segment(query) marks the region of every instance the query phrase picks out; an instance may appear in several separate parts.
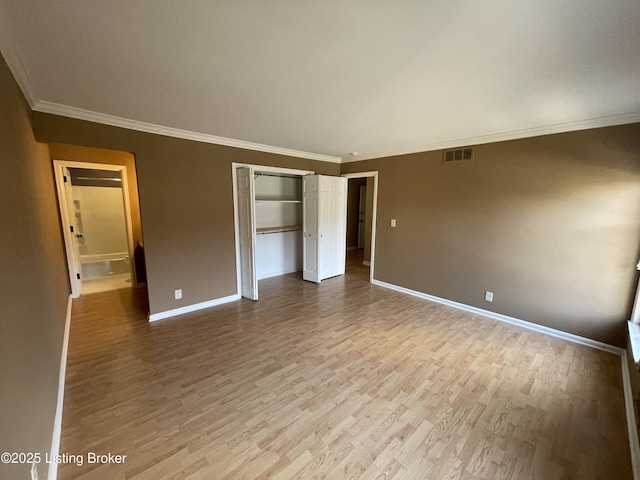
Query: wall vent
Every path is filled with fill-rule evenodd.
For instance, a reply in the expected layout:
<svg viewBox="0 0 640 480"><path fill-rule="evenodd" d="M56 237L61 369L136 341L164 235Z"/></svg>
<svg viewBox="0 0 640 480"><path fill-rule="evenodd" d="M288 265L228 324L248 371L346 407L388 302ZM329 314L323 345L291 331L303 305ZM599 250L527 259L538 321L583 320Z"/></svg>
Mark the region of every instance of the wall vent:
<svg viewBox="0 0 640 480"><path fill-rule="evenodd" d="M463 148L450 149L444 150L443 163L449 163L461 161L470 161L474 159L475 149L472 147L461 147Z"/></svg>

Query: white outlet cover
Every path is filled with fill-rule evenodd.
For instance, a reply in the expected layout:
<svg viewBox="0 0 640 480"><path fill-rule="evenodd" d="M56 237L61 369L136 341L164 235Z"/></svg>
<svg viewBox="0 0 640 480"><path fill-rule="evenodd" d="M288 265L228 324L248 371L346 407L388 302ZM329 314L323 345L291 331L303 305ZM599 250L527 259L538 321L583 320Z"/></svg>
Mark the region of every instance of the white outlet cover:
<svg viewBox="0 0 640 480"><path fill-rule="evenodd" d="M175 289L175 299L177 300L182 298L182 291L181 289L177 289L176 291Z"/></svg>
<svg viewBox="0 0 640 480"><path fill-rule="evenodd" d="M396 219L391 219L391 227L396 227Z"/></svg>
<svg viewBox="0 0 640 480"><path fill-rule="evenodd" d="M492 302L493 300L493 292L486 291L485 294L485 301Z"/></svg>

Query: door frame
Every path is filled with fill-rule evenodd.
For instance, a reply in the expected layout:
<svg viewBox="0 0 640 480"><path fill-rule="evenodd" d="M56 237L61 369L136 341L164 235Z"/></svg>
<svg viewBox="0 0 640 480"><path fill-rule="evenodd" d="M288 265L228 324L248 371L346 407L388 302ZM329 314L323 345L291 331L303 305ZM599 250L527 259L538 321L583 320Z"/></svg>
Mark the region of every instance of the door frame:
<svg viewBox="0 0 640 480"><path fill-rule="evenodd" d="M377 214L378 183L378 171L368 171L366 172L362 172L343 174L341 176L349 179L373 177L373 205L372 209L371 236L371 248L370 271L370 276L369 281L373 282L374 278L375 256L375 240L376 236Z"/></svg>
<svg viewBox="0 0 640 480"><path fill-rule="evenodd" d="M305 170L301 170L252 164L241 163L237 162L232 162L232 181L233 203L234 229L236 263L237 289L236 294L242 298L242 279L241 274L240 251L239 226L238 217L238 203L237 180L237 169L242 167L246 168L250 168L254 171L273 173L277 173L300 176L311 175L315 174L315 171Z"/></svg>
<svg viewBox="0 0 640 480"><path fill-rule="evenodd" d="M366 209L366 185L360 185L358 195L359 195L358 202L358 220L357 243L357 248L364 248L365 238L366 234L365 230ZM365 217L360 221L360 216L362 213ZM364 202L364 209L363 207Z"/></svg>
<svg viewBox="0 0 640 480"><path fill-rule="evenodd" d="M75 253L72 234L70 230L71 224L71 218L67 206L64 189L64 168L79 168L95 170L102 170L120 172L121 177L124 212L129 256L129 263L132 286L138 286L134 268L134 246L130 199L128 185L128 179L125 165L119 165L60 160L54 159L53 162L60 217L63 233L72 298L78 298L82 292L82 281L76 277L81 270L81 264Z"/></svg>

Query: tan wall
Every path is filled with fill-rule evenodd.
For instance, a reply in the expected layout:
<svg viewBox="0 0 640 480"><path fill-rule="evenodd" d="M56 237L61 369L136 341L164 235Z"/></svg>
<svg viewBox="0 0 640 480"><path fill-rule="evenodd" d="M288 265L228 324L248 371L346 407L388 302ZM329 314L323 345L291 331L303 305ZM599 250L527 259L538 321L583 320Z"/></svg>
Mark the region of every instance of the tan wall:
<svg viewBox="0 0 640 480"><path fill-rule="evenodd" d="M357 179L348 179L347 219L347 247L357 247L358 245L359 202L360 192L360 187L366 184L366 179L355 178Z"/></svg>
<svg viewBox="0 0 640 480"><path fill-rule="evenodd" d="M161 136L35 112L34 117L34 130L39 141L96 147L131 152L135 155L142 222L144 232L147 278L151 314L231 295L236 293L236 278L231 163L235 162L311 170L321 174L339 175L340 165ZM174 289L183 289L183 299L174 301Z"/></svg>
<svg viewBox="0 0 640 480"><path fill-rule="evenodd" d="M57 203L51 163L47 146L36 143L30 125L30 110L3 59L0 58L0 164L4 167L0 179L0 221L2 225L0 248L1 283L0 294L0 364L2 368L0 392L0 452L50 452L57 396L59 371L67 303L70 290L60 228L57 215ZM29 478L30 465L12 465L0 464L0 478ZM47 478L47 464L41 464L38 469L40 478Z"/></svg>
<svg viewBox="0 0 640 480"><path fill-rule="evenodd" d="M375 279L620 346L625 344L625 322L629 317L637 276L635 266L639 257L640 235L640 124L634 124L482 145L477 147L475 161L442 164L442 151L438 151L351 163L342 165L342 173L379 170L379 188L377 218ZM493 304L483 301L486 289L495 293ZM390 228L390 218L397 218L397 228Z"/></svg>

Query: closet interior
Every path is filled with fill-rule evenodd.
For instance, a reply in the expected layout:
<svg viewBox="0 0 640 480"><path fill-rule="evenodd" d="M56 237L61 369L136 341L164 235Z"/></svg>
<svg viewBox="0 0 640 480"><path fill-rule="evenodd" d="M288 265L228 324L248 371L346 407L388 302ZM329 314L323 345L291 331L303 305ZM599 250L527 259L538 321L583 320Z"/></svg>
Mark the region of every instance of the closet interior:
<svg viewBox="0 0 640 480"><path fill-rule="evenodd" d="M297 176L255 171L254 175L255 219L256 245L255 244L256 274L257 280L295 272L302 270L303 263L302 250L302 177Z"/></svg>
<svg viewBox="0 0 640 480"><path fill-rule="evenodd" d="M236 169L237 221L239 269L240 274L239 283L242 296L254 300L258 300L258 280L300 271L304 280L318 283L327 278L345 273L346 225L346 202L347 182L345 178L311 174L262 171L257 168L243 166Z"/></svg>

